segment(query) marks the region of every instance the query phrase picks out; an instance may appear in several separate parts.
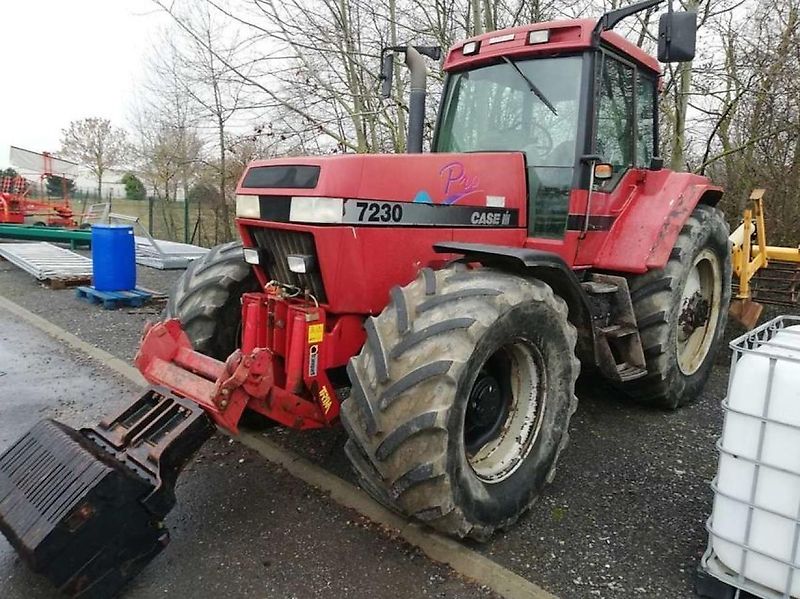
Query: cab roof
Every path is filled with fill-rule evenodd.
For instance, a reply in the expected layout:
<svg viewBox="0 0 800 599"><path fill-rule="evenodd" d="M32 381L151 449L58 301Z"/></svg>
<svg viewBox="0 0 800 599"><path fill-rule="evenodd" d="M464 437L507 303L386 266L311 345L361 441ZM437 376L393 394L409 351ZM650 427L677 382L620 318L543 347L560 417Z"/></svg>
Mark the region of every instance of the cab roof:
<svg viewBox="0 0 800 599"><path fill-rule="evenodd" d="M494 62L501 56L521 58L534 55L586 50L591 47L593 31L597 23L595 19L577 19L535 23L491 32L463 40L451 47L447 55L444 65L444 71L457 71ZM656 59L622 36L612 31L603 31L600 38L607 45L625 55L640 65L658 74L662 71L660 64ZM549 30L549 42L531 45L527 43L529 31ZM463 53L463 47L470 42L479 42L479 51L466 57Z"/></svg>

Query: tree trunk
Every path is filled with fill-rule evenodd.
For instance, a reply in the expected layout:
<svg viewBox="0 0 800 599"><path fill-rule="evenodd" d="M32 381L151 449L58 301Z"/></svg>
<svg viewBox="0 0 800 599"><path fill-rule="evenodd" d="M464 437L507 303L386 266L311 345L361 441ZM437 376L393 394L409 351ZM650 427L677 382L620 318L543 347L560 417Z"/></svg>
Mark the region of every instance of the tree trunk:
<svg viewBox="0 0 800 599"><path fill-rule="evenodd" d="M495 16L494 13L495 2L492 0L483 0L484 8L484 15L485 31L494 31L497 29Z"/></svg>
<svg viewBox="0 0 800 599"><path fill-rule="evenodd" d="M399 105L396 110L397 118L397 131L394 145L397 153L406 151L406 120L405 113ZM392 46L398 46L397 35L396 6L396 0L389 0L390 24L390 38ZM400 102L402 98L402 84L400 76L400 70L398 66L394 65L394 78L396 101Z"/></svg>
<svg viewBox="0 0 800 599"><path fill-rule="evenodd" d="M480 4L482 0L470 0L472 16L473 26L473 30L472 35L479 35L483 33L481 10Z"/></svg>
<svg viewBox="0 0 800 599"><path fill-rule="evenodd" d="M676 75L677 81L675 88L675 112L674 127L671 148L671 157L670 166L672 170L681 171L686 169L685 147L686 143L686 120L689 102L689 95L691 90L692 68L692 61L679 64ZM684 4L685 11L696 11L702 0L687 0Z"/></svg>
<svg viewBox="0 0 800 599"><path fill-rule="evenodd" d="M229 240L231 236L227 198L227 175L227 159L225 147L225 123L223 118L219 115L218 119L220 152L220 212L217 221L222 223L221 231L222 239L220 239L219 226L215 236L215 243L218 243Z"/></svg>
<svg viewBox="0 0 800 599"><path fill-rule="evenodd" d="M685 137L686 120L692 73L692 62L686 62L680 64L676 75L677 79L675 94L675 111L674 128L671 143L671 155L670 168L675 171L682 171L686 169L685 151L686 135Z"/></svg>

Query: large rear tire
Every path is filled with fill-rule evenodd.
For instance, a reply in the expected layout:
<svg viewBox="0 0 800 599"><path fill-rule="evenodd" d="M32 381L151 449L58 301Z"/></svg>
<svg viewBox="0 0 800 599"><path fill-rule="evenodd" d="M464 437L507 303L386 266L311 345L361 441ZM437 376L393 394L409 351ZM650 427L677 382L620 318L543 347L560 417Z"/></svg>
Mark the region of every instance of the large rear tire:
<svg viewBox="0 0 800 599"><path fill-rule="evenodd" d="M416 518L447 534L484 540L496 529L507 527L531 506L542 489L554 476L557 459L568 440L568 424L577 404L573 389L580 367L575 355L576 331L567 319L567 306L545 283L492 270L451 267L437 272L424 268L417 279L405 287L391 290L392 300L380 316L366 320L367 342L359 355L351 360L348 370L352 384L351 396L343 402L341 416L349 437L345 449L365 489L389 507Z"/></svg>
<svg viewBox="0 0 800 599"><path fill-rule="evenodd" d="M165 312L165 318L178 318L191 341L195 350L220 360L225 360L238 346L241 323L241 297L244 293L258 290L258 282L250 266L243 260L241 242L230 242L213 248L201 258L192 262L177 281L169 298Z"/></svg>
<svg viewBox="0 0 800 599"><path fill-rule="evenodd" d="M665 268L627 278L644 349L648 374L641 379L622 384L620 389L637 401L666 409L675 409L698 399L710 373L723 338L731 295L731 264L728 226L721 212L713 206L699 205L684 225Z"/></svg>

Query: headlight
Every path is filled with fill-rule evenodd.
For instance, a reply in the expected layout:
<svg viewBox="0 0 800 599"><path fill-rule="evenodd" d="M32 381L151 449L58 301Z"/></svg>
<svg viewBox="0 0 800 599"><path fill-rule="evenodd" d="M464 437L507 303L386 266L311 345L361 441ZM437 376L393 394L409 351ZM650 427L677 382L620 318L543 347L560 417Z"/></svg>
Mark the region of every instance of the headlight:
<svg viewBox="0 0 800 599"><path fill-rule="evenodd" d="M260 218L260 203L259 196L255 195L240 195L236 194L236 216L244 218L252 218L256 219Z"/></svg>
<svg viewBox="0 0 800 599"><path fill-rule="evenodd" d="M465 43L462 47L462 55L467 56L477 54L480 46L480 41L470 41Z"/></svg>
<svg viewBox="0 0 800 599"><path fill-rule="evenodd" d="M244 248L243 253L244 261L249 264L254 265L260 264L260 259L259 250L256 248Z"/></svg>
<svg viewBox="0 0 800 599"><path fill-rule="evenodd" d="M310 255L291 254L287 256L287 264L290 271L299 274L306 274L314 270L315 262L314 256Z"/></svg>
<svg viewBox="0 0 800 599"><path fill-rule="evenodd" d="M533 45L545 43L549 42L550 36L550 31L545 29L543 30L536 30L528 32L528 44Z"/></svg>
<svg viewBox="0 0 800 599"><path fill-rule="evenodd" d="M340 198L310 197L301 196L292 198L290 210L290 221L295 222L318 223L341 223L343 219L343 212L344 200Z"/></svg>

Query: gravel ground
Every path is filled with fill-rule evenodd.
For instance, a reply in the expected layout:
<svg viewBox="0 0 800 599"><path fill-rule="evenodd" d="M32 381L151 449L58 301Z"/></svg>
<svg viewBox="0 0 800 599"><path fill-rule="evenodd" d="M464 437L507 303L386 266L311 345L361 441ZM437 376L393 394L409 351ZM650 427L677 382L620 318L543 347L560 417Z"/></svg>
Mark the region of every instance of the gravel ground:
<svg viewBox="0 0 800 599"><path fill-rule="evenodd" d="M571 443L560 462L558 474L532 511L507 533L497 535L488 543L470 545L504 566L566 598L693 597L693 574L708 541L704 526L712 505L709 484L717 466L714 444L723 420L720 405L726 390L730 356L728 349L721 353L705 391L693 405L672 414L637 406L598 381L579 381L579 407L570 427ZM155 318L157 310L108 312L75 300L70 291L49 291L36 284L32 278L0 262L0 293L89 341L125 359L132 358L140 330L147 318ZM354 480L342 450L345 435L339 429L301 434L274 428L264 433L348 480ZM140 284L165 291L180 272L161 272L140 268ZM741 334L742 330L732 324L727 332L728 339ZM782 312L778 310L765 310L765 319Z"/></svg>
<svg viewBox="0 0 800 599"><path fill-rule="evenodd" d="M129 361L133 360L144 325L149 320L157 320L164 304L152 304L137 308L124 308L117 310L105 310L76 298L74 289L51 290L28 274L0 258L0 294L100 348ZM167 294L182 270L165 271L139 266L137 272L137 286ZM89 250L78 250L80 254L90 255Z"/></svg>

